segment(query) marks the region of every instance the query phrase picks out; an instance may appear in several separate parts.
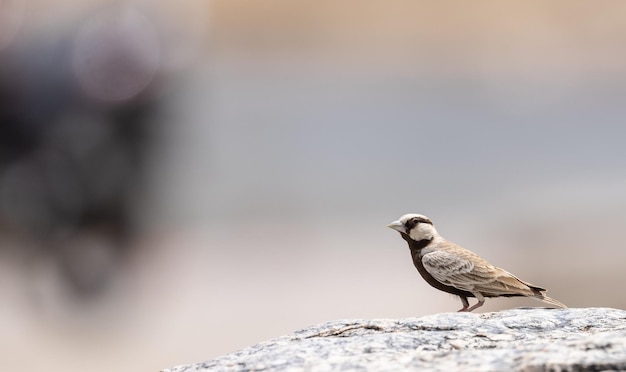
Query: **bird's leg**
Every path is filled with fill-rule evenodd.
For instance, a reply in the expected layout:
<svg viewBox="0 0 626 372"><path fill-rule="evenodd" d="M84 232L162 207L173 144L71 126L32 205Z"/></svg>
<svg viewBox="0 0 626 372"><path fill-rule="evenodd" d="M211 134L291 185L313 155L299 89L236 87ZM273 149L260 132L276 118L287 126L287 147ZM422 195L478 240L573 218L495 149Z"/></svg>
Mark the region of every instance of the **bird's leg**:
<svg viewBox="0 0 626 372"><path fill-rule="evenodd" d="M469 307L469 303L466 297L462 296L460 296L460 298L463 304L463 308L457 311L460 312L464 312L469 310L467 310Z"/></svg>
<svg viewBox="0 0 626 372"><path fill-rule="evenodd" d="M485 298L479 293L473 293L476 297L478 301L476 304L470 307L465 311L470 312L477 308L482 306L485 302Z"/></svg>

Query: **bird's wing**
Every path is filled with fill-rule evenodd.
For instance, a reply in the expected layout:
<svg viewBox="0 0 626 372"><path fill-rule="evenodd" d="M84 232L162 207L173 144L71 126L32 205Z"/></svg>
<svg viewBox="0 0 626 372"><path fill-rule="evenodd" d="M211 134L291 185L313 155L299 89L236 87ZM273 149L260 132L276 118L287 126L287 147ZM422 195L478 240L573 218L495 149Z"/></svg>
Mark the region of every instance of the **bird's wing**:
<svg viewBox="0 0 626 372"><path fill-rule="evenodd" d="M452 249L437 250L426 254L421 258L424 267L434 278L442 283L453 287L471 292L478 292L484 295L491 296L510 294L533 295L533 291L524 283L511 274L490 264L474 253L454 245Z"/></svg>
<svg viewBox="0 0 626 372"><path fill-rule="evenodd" d="M471 291L478 285L492 281L495 268L489 264L485 265L481 261L474 260L466 255L441 250L437 250L426 254L422 257L422 262L426 271L430 273L434 278L444 284L460 289Z"/></svg>

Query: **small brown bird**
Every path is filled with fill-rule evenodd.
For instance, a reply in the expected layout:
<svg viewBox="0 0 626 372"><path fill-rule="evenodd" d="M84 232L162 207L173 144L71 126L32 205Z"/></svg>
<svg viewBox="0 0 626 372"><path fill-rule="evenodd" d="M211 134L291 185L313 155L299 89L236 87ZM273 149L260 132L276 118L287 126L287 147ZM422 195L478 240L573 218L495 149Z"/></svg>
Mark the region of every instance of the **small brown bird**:
<svg viewBox="0 0 626 372"><path fill-rule="evenodd" d="M567 307L558 301L545 295L546 289L532 285L519 279L512 274L500 268L494 266L476 254L440 236L429 218L419 214L406 214L387 226L393 229L399 231L403 239L408 242L414 264L421 275L430 285L440 290L459 296L463 304L463 308L458 311L471 311L483 305L486 297L530 297L560 308ZM479 301L470 307L467 297L474 297Z"/></svg>

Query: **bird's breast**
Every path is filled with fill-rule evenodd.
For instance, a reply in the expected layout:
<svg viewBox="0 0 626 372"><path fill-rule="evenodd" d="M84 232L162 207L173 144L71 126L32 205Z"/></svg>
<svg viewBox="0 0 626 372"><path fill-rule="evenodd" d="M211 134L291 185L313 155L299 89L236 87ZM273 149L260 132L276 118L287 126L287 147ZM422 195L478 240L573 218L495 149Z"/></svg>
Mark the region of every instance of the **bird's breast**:
<svg viewBox="0 0 626 372"><path fill-rule="evenodd" d="M424 280L430 285L435 288L445 292L464 297L475 297L472 293L442 283L435 279L425 268L422 262L422 258L425 254L433 251L435 249L429 248L426 244L423 248L416 249L416 247L409 244L413 262L416 268Z"/></svg>

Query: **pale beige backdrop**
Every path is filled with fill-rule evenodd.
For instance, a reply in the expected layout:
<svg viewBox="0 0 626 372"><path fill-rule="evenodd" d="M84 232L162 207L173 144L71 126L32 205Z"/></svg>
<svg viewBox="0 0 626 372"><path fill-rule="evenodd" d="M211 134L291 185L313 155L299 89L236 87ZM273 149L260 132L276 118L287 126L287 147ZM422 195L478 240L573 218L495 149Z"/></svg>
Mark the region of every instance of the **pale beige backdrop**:
<svg viewBox="0 0 626 372"><path fill-rule="evenodd" d="M163 102L154 120L160 134L150 156L150 181L138 210L141 229L132 254L117 270L106 291L85 305L67 299L54 271L25 276L17 254L0 256L0 344L3 371L148 371L209 359L312 324L340 318L400 318L457 310L461 301L427 286L413 269L406 243L384 226L407 211L430 215L441 233L530 282L550 289L550 295L573 307L625 307L626 175L626 3L619 1L450 1L185 1L173 6L167 1L49 2L25 1L23 19L7 50L69 29L102 12L131 8L160 31L159 72L169 77L153 87ZM490 299L480 312L540 304L531 300ZM19 246L22 242L7 233L2 244Z"/></svg>

